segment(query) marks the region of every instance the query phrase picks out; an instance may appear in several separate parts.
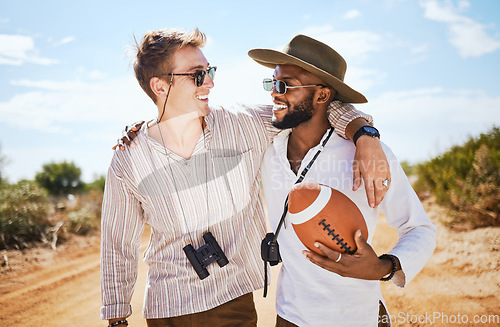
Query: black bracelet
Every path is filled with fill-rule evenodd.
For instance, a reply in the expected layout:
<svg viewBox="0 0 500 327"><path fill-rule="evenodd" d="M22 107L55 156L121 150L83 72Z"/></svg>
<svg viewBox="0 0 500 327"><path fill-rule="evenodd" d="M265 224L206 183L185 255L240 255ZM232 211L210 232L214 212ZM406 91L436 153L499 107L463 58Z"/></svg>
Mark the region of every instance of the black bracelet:
<svg viewBox="0 0 500 327"><path fill-rule="evenodd" d="M382 254L384 255L379 256L379 259L389 258L392 262L392 269L391 273L387 276L380 279L382 281L388 281L392 279L396 271L397 267L397 265L396 258L392 255L386 254Z"/></svg>
<svg viewBox="0 0 500 327"><path fill-rule="evenodd" d="M119 325L124 324L127 326L128 326L128 322L125 318L124 320L120 320L112 323L107 326L110 327L114 327Z"/></svg>

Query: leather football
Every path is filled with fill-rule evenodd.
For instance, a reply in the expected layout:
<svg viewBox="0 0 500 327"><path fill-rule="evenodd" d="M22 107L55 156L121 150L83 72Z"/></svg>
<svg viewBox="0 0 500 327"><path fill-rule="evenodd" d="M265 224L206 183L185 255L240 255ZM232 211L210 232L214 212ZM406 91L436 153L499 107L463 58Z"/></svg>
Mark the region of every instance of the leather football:
<svg viewBox="0 0 500 327"><path fill-rule="evenodd" d="M314 183L298 183L293 186L289 194L288 207L289 212L288 217L298 237L305 246L310 250L321 255L325 255L313 245L316 241L320 242L332 249L341 253L354 254L356 250L354 235L356 230L360 229L363 237L368 240L368 232L366 223L361 212L354 202L341 192L325 185Z"/></svg>

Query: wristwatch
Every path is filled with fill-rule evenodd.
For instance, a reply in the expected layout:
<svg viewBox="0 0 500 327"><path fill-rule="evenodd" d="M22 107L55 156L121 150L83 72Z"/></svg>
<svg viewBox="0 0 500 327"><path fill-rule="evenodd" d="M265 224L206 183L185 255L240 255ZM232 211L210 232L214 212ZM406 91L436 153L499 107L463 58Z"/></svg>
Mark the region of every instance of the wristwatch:
<svg viewBox="0 0 500 327"><path fill-rule="evenodd" d="M374 127L370 126L363 126L354 134L353 138L353 142L356 146L356 143L360 136L364 135L368 135L368 136L380 138L380 134L378 130Z"/></svg>

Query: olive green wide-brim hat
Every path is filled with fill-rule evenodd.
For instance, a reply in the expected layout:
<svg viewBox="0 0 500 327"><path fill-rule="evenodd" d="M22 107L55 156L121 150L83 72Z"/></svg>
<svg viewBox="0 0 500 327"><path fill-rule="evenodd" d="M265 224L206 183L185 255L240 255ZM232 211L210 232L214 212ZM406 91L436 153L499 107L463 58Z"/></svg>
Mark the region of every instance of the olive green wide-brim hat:
<svg viewBox="0 0 500 327"><path fill-rule="evenodd" d="M282 52L270 49L253 49L248 52L249 56L258 63L265 66L273 69L278 65L296 65L312 73L334 89L337 93L335 99L348 103L364 103L368 101L362 94L356 91L343 82L347 67L346 62L342 56L329 46L305 35L296 35L285 47Z"/></svg>

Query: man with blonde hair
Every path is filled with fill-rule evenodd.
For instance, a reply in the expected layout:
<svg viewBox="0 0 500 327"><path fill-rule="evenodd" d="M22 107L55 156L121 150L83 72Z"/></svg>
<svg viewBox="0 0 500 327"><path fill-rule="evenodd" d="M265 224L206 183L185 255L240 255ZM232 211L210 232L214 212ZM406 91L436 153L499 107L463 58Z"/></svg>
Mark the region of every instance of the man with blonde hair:
<svg viewBox="0 0 500 327"><path fill-rule="evenodd" d="M159 117L142 125L136 133L136 144L134 148L127 147L115 152L107 175L102 214L101 267L102 305L100 318L109 320L110 327L127 325L126 317L131 315L130 301L136 280L140 241L145 222L151 226L151 240L143 258L149 266L144 307L144 313L148 326L256 326L256 315L252 292L263 287L264 279L259 245L267 230L260 187L260 166L263 154L274 135L280 131L271 124L273 106L250 107L240 106L231 110L208 106L208 99L216 68L210 65L200 48L205 44L205 35L196 29L190 33L177 30L158 30L147 33L138 45L134 69L139 84L157 106ZM329 118L337 133L353 135L370 117L356 111L352 106L338 104L329 109ZM378 139L366 136L365 154L359 157L381 158L383 168L387 164ZM388 179L389 171L365 172L372 179ZM373 205L380 201L386 191L382 190L377 196L372 191Z"/></svg>

